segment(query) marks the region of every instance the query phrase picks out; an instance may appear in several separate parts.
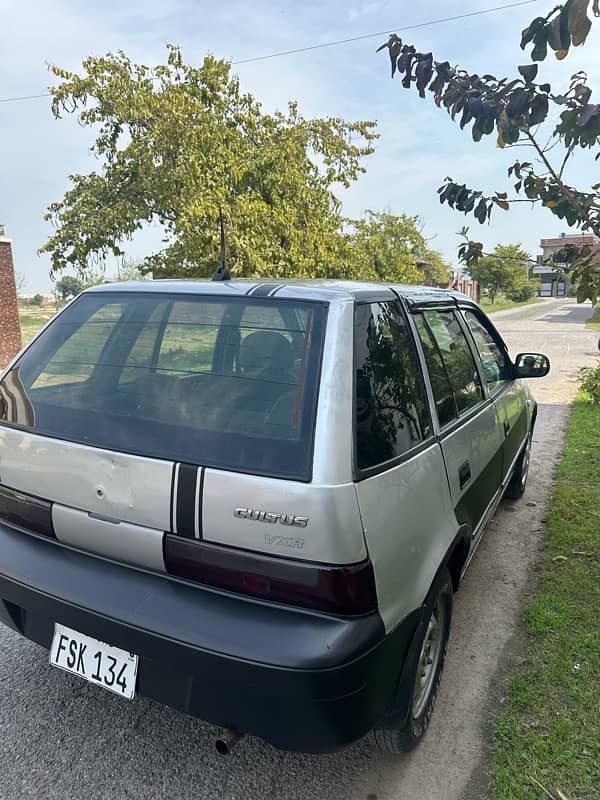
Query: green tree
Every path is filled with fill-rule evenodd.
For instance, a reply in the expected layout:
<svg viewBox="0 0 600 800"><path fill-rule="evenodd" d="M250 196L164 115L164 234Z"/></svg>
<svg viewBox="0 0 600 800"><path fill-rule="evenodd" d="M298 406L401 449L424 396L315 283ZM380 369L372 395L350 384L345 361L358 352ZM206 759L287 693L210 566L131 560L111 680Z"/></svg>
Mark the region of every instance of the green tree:
<svg viewBox="0 0 600 800"><path fill-rule="evenodd" d="M35 294L31 299L31 304L35 306L40 307L44 304L44 299L43 295L39 294Z"/></svg>
<svg viewBox="0 0 600 800"><path fill-rule="evenodd" d="M138 281L144 279L144 274L142 271L140 263L127 258L123 258L117 269L116 275L113 278L114 281Z"/></svg>
<svg viewBox="0 0 600 800"><path fill-rule="evenodd" d="M508 169L508 177L514 181L514 197L503 191L490 195L449 178L439 189L440 201L466 214L473 214L481 224L488 220L493 209L508 210L514 202L540 203L568 225L600 235L600 182L587 189L574 187L565 180L565 167L576 151L593 154L600 142L600 104L591 102L592 91L585 72L577 72L560 92L553 90L549 82L535 83L538 67L536 63L519 66L517 78L497 78L490 74L473 74L446 61L435 61L432 52L423 53L394 34L380 49L387 48L390 57L392 76L400 74L404 88L415 87L423 99L429 91L437 106L445 108L453 121L458 121L462 130L470 126L473 141L478 142L484 137L495 133L499 147L506 148L516 144L530 147L537 162L516 160ZM532 46L531 57L534 62L544 61L550 48L560 61L567 57L570 47L583 45L593 24L588 14L591 0L569 0L555 7L545 16L539 16L522 32L521 49ZM578 301L590 299L595 303L600 293L600 266L593 264L591 249L571 247L562 252L560 260L568 262L574 280L579 282ZM468 238L468 228L462 228L466 242L459 248L459 258L469 265L483 256L483 245ZM592 0L594 16L600 16L600 0ZM555 109L559 111L558 122L552 121Z"/></svg>
<svg viewBox="0 0 600 800"><path fill-rule="evenodd" d="M82 76L51 66L51 72L63 82L51 89L54 114L77 113L80 124L94 127L98 132L92 151L101 164L98 171L71 177L72 185L61 201L51 204L46 215L57 229L40 251L50 253L53 272L70 266L83 273L98 259L123 255L123 243L144 226L154 224L163 228L165 248L145 259L140 268L155 275L206 276L212 273L219 261L219 209L223 212L227 234L227 264L238 275L295 276L329 274L342 251L339 202L332 189L335 183L347 187L364 171L363 158L373 152L374 122L349 122L336 118L306 120L292 102L285 113L266 114L253 96L243 93L228 63L207 56L199 69L184 63L180 49L169 45L167 64L150 68L132 63L123 52L84 59Z"/></svg>
<svg viewBox="0 0 600 800"><path fill-rule="evenodd" d="M427 285L444 285L449 282L451 275L452 268L444 259L438 251L426 249L422 258L417 263L417 267L422 273L422 282Z"/></svg>
<svg viewBox="0 0 600 800"><path fill-rule="evenodd" d="M74 297L80 293L83 290L84 286L83 282L79 279L70 275L65 275L57 281L55 286L55 290L63 300L67 300L70 297Z"/></svg>
<svg viewBox="0 0 600 800"><path fill-rule="evenodd" d="M385 281L404 283L438 283L447 280L449 271L440 254L427 248L427 243L422 231L422 225L419 216L395 215L388 211L382 212L368 210L362 219L350 220L346 235L348 277L359 277L364 280Z"/></svg>
<svg viewBox="0 0 600 800"><path fill-rule="evenodd" d="M523 250L519 244L508 244L506 245L497 245L492 253L480 258L468 268L469 274L480 283L481 288L486 292L493 304L499 291L509 295L518 291L528 282L529 265L531 258L530 254Z"/></svg>

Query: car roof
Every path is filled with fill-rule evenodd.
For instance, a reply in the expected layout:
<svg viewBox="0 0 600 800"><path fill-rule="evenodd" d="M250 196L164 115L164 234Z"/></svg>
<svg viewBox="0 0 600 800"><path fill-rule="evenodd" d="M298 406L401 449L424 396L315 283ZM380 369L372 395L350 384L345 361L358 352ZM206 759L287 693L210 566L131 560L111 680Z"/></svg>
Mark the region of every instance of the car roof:
<svg viewBox="0 0 600 800"><path fill-rule="evenodd" d="M327 302L394 299L393 292L406 299L411 305L454 301L458 300L472 302L465 294L448 289L416 285L323 279L301 280L281 280L264 278L260 280L235 279L228 281L194 280L177 280L165 279L141 281L107 283L92 287L86 292L145 292L173 294L266 297L270 297Z"/></svg>

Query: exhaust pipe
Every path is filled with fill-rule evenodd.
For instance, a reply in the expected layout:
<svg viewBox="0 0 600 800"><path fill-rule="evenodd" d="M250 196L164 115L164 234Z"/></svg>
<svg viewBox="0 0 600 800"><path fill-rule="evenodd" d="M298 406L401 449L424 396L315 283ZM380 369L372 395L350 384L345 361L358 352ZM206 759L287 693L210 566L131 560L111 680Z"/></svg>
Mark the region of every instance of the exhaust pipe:
<svg viewBox="0 0 600 800"><path fill-rule="evenodd" d="M215 745L217 752L221 755L228 755L233 749L240 739L242 738L243 734L237 730L232 728L225 728L216 740Z"/></svg>

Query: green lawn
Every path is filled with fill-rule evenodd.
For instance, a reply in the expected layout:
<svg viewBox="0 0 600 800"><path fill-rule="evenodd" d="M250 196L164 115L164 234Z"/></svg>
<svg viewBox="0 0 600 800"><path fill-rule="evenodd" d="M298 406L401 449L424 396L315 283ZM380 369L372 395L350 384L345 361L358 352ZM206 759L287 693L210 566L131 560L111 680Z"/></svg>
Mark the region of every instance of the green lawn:
<svg viewBox="0 0 600 800"><path fill-rule="evenodd" d="M597 305L594 310L592 317L586 322L586 326L591 329L600 331L600 305Z"/></svg>
<svg viewBox="0 0 600 800"><path fill-rule="evenodd" d="M27 344L35 335L56 313L56 308L53 306L48 307L22 306L19 309L19 313L21 328L23 345Z"/></svg>
<svg viewBox="0 0 600 800"><path fill-rule="evenodd" d="M587 404L580 398L574 404L552 504L547 517L547 530L538 576L537 595L525 613L529 649L525 663L514 678L508 697L508 708L498 725L495 736L497 751L494 770L495 797L499 800L590 800L600 797L600 453L598 434L600 427L600 407Z"/></svg>
<svg viewBox="0 0 600 800"><path fill-rule="evenodd" d="M517 308L539 302L543 299L536 296L529 300L521 302L515 302L501 295L496 297L495 302L492 304L487 296L481 296L480 305L488 314L503 310Z"/></svg>

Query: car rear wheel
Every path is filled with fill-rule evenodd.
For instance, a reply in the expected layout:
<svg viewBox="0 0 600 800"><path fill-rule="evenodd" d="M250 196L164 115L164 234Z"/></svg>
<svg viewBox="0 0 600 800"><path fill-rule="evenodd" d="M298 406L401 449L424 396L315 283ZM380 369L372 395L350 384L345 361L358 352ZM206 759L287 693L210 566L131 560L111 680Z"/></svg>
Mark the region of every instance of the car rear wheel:
<svg viewBox="0 0 600 800"><path fill-rule="evenodd" d="M384 723L373 731L372 737L377 747L384 752L395 754L407 753L416 746L426 732L433 710L442 674L451 622L453 595L452 581L448 570L444 570L434 587L427 602L420 636L412 645L414 661L411 678L411 695L409 712L405 721L397 727Z"/></svg>
<svg viewBox="0 0 600 800"><path fill-rule="evenodd" d="M519 499L524 493L527 481L530 463L532 440L532 430L528 435L527 440L516 466L512 478L505 491L505 496L510 499Z"/></svg>

